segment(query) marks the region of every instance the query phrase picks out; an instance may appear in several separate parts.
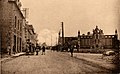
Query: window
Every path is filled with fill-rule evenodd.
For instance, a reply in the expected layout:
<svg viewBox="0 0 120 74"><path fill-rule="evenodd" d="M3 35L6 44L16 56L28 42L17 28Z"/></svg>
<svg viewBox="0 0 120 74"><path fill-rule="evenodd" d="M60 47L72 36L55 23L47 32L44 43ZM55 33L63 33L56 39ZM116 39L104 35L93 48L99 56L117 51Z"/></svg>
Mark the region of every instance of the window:
<svg viewBox="0 0 120 74"><path fill-rule="evenodd" d="M20 31L22 31L22 21L20 21Z"/></svg>
<svg viewBox="0 0 120 74"><path fill-rule="evenodd" d="M18 31L19 29L19 19L18 21Z"/></svg>
<svg viewBox="0 0 120 74"><path fill-rule="evenodd" d="M15 27L16 29L17 18L15 15Z"/></svg>

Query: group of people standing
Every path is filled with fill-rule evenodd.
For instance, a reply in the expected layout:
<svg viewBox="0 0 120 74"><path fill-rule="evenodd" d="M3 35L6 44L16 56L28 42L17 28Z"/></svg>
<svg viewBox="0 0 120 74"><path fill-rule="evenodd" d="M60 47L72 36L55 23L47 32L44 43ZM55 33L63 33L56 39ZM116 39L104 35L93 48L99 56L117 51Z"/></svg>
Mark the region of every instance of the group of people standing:
<svg viewBox="0 0 120 74"><path fill-rule="evenodd" d="M36 48L36 55L38 55L38 53L41 49L41 48L37 43ZM45 46L42 46L42 55L45 55Z"/></svg>
<svg viewBox="0 0 120 74"><path fill-rule="evenodd" d="M45 48L46 50L45 46L42 46L42 47L37 44L35 45L37 46L30 45L32 44L27 44L26 49L26 54L30 54L30 53L34 54L35 51L37 56L40 50L42 50L42 55L45 55Z"/></svg>

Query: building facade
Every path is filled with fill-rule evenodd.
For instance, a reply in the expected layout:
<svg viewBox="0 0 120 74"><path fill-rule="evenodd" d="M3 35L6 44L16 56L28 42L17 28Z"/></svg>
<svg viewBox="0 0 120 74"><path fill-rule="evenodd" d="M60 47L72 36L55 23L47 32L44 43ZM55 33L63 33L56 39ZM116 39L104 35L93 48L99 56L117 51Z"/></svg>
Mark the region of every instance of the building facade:
<svg viewBox="0 0 120 74"><path fill-rule="evenodd" d="M104 35L103 30L99 29L97 25L95 29L93 29L93 33L91 35L89 31L87 35L82 34L84 35L80 35L79 40L80 38L80 48L87 48L100 49L111 49L115 48L115 45L118 38L117 30L115 30L115 34L113 35Z"/></svg>
<svg viewBox="0 0 120 74"><path fill-rule="evenodd" d="M37 41L37 36L39 35L36 34L34 30L33 25L29 25L27 22L25 30L25 42L24 40L25 44L24 42L24 47L23 51L25 51L27 47L28 44L29 46L30 53L31 52L35 51L34 50L34 46L35 48L38 40Z"/></svg>
<svg viewBox="0 0 120 74"><path fill-rule="evenodd" d="M24 17L21 11L21 2L18 0L0 0L0 26L1 32L0 30L1 34L0 32L1 36L1 51L3 52L7 52L7 47L10 46L12 50L11 49L11 53L17 53L22 51L22 30L24 22L22 21L24 21Z"/></svg>
<svg viewBox="0 0 120 74"><path fill-rule="evenodd" d="M26 39L30 39L30 42L35 45L36 45L37 41L36 43L37 39L37 35L34 31L33 25L28 25L28 32L27 33L28 37L27 35L28 38Z"/></svg>
<svg viewBox="0 0 120 74"><path fill-rule="evenodd" d="M113 35L104 35L103 30L99 29L97 25L95 29L94 28L92 33L88 32L87 35L83 34L81 35L79 30L78 32L78 36L76 37L64 37L65 39L64 45L68 45L71 41L73 45L74 44L77 49L85 49L83 48L88 49L112 49L116 48L116 43L118 39L118 35L117 30L115 30L115 34ZM58 44L61 45L62 43L62 36L61 38L59 33L59 37L58 41L59 39Z"/></svg>

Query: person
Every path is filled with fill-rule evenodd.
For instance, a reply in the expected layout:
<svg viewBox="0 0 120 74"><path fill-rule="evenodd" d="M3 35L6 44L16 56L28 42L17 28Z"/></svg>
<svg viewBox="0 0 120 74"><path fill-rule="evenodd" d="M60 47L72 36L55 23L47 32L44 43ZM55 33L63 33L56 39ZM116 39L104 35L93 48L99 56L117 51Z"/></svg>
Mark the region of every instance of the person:
<svg viewBox="0 0 120 74"><path fill-rule="evenodd" d="M78 53L79 51L79 45L77 43L76 47Z"/></svg>
<svg viewBox="0 0 120 74"><path fill-rule="evenodd" d="M29 44L26 44L26 55L29 55Z"/></svg>
<svg viewBox="0 0 120 74"><path fill-rule="evenodd" d="M70 48L71 57L73 57L74 45L71 45Z"/></svg>
<svg viewBox="0 0 120 74"><path fill-rule="evenodd" d="M42 49L42 55L45 55L45 46L43 46Z"/></svg>
<svg viewBox="0 0 120 74"><path fill-rule="evenodd" d="M36 54L37 56L40 49L40 48L37 43L36 48Z"/></svg>
<svg viewBox="0 0 120 74"><path fill-rule="evenodd" d="M9 45L7 48L8 55L11 55L11 47Z"/></svg>
<svg viewBox="0 0 120 74"><path fill-rule="evenodd" d="M32 48L32 43L30 41L29 46L29 51L31 54Z"/></svg>
<svg viewBox="0 0 120 74"><path fill-rule="evenodd" d="M30 52L34 55L35 50L35 46L36 45L32 44L32 52Z"/></svg>

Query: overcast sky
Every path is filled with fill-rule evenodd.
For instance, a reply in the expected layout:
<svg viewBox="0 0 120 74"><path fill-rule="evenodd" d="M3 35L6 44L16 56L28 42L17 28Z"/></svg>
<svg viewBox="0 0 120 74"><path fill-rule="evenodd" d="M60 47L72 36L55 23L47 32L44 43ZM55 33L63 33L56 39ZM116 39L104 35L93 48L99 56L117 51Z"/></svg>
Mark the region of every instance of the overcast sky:
<svg viewBox="0 0 120 74"><path fill-rule="evenodd" d="M114 34L114 30L117 29L118 21L118 6L119 0L21 0L23 6L21 7L28 8L29 8L29 22L34 25L35 31L42 37L39 37L40 40L44 40L45 42L45 36L49 36L46 38L48 38L52 37L50 35L51 33L55 33L52 35L56 35L60 29L61 27L61 22L64 22L65 32L65 36L77 36L77 31L80 30L82 34L85 33L85 35L88 31L92 32L92 31L95 27L97 24L99 27L99 28L103 29L105 34ZM57 36L55 36L54 41L56 37ZM51 39L47 39L49 40Z"/></svg>

